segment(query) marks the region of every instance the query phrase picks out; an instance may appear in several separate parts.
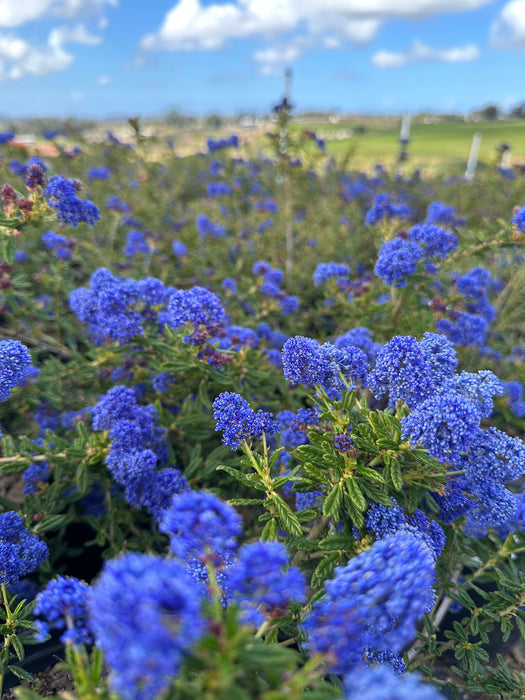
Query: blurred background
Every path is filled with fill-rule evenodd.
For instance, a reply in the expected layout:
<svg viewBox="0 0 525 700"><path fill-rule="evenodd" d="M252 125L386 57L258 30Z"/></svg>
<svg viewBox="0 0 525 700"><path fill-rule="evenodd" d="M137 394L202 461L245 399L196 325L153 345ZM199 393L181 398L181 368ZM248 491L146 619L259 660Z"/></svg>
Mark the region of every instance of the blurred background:
<svg viewBox="0 0 525 700"><path fill-rule="evenodd" d="M66 138L81 128L90 140L104 139L109 128L123 142L134 135L126 119L138 116L144 136L171 139L178 156L194 152L210 137L235 132L256 150L262 147L274 105L286 96L293 107L293 120L315 131L331 155L351 150L360 167L379 159L386 164L397 157L399 136L410 139L413 162L432 171L445 159L449 166L463 167L471 151L474 134L479 131L479 159L504 158L503 166L525 164L525 96L521 82L525 71L525 0L227 0L156 0L147 4L141 0L1 0L0 5L0 76L3 99L0 108L0 129L14 131L19 144L42 148L43 155L52 155L52 148L39 143L53 129Z"/></svg>

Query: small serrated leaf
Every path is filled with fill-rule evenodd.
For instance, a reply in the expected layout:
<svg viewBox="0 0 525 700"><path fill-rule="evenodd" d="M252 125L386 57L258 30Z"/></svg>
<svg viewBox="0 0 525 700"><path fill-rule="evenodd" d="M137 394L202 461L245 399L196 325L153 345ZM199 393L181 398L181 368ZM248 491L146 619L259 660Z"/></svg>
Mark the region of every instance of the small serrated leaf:
<svg viewBox="0 0 525 700"><path fill-rule="evenodd" d="M277 493L273 493L271 499L277 510L278 515L284 529L286 529L291 535L300 536L302 535L302 528L300 523L295 514L290 507Z"/></svg>
<svg viewBox="0 0 525 700"><path fill-rule="evenodd" d="M362 493L356 480L350 477L345 480L346 485L349 497L356 509L357 509L363 512L367 509L367 503Z"/></svg>
<svg viewBox="0 0 525 700"><path fill-rule="evenodd" d="M276 520L270 519L266 524L261 534L261 540L266 541L272 541L278 539L278 528Z"/></svg>
<svg viewBox="0 0 525 700"><path fill-rule="evenodd" d="M76 485L78 490L80 494L86 494L89 488L89 476L88 467L86 462L81 462L78 468L76 475Z"/></svg>
<svg viewBox="0 0 525 700"><path fill-rule="evenodd" d="M338 513L342 504L343 496L343 492L341 484L337 482L328 493L324 502L322 511L325 516L332 517Z"/></svg>
<svg viewBox="0 0 525 700"><path fill-rule="evenodd" d="M33 678L32 674L27 671L23 668L19 666L15 665L9 665L7 668L17 677L22 680L31 682Z"/></svg>
<svg viewBox="0 0 525 700"><path fill-rule="evenodd" d="M13 635L11 638L11 644L19 660L22 662L25 656L24 648L20 640L17 636Z"/></svg>
<svg viewBox="0 0 525 700"><path fill-rule="evenodd" d="M324 584L325 580L329 578L336 567L339 563L341 558L339 552L333 552L322 559L313 573L311 581L312 587L316 588L321 586Z"/></svg>
<svg viewBox="0 0 525 700"><path fill-rule="evenodd" d="M396 458L392 458L390 461L390 476L392 483L394 487L397 491L401 491L403 487L403 481L400 464Z"/></svg>

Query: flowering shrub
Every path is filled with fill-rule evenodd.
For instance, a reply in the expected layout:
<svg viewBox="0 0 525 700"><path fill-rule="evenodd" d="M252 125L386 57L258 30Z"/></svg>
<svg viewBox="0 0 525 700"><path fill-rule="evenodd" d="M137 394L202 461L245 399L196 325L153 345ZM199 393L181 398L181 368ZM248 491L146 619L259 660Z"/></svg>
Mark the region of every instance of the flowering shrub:
<svg viewBox="0 0 525 700"><path fill-rule="evenodd" d="M52 167L40 159L18 162L6 135L4 145L0 264L0 471L21 486L0 498L1 688L7 678L32 682L25 664L26 647L59 636L78 698L283 700L287 698L440 698L442 686L512 699L525 695L525 677L502 657L491 657L489 641L494 630L525 635L525 464L523 388L525 369L522 324L524 213L520 183L488 168L476 185L393 175L379 167L373 175L348 171L324 157L325 143L311 132L286 132L291 106L284 100L275 111L281 134L274 159L231 157L243 146L238 137L208 141L206 155L177 159L170 148L156 161L143 134L132 149L108 134L109 143L60 153ZM445 679L439 665L447 651L456 658ZM19 686L16 697L36 700L39 692ZM95 564L87 566L90 551L99 553Z"/></svg>

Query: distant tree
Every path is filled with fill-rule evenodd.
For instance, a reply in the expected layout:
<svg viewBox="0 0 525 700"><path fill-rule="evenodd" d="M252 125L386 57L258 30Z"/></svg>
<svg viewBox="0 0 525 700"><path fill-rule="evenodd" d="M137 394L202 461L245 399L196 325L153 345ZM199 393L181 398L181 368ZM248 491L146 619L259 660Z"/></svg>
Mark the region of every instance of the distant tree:
<svg viewBox="0 0 525 700"><path fill-rule="evenodd" d="M220 129L223 124L223 119L219 115L213 114L205 118L205 127L213 129Z"/></svg>
<svg viewBox="0 0 525 700"><path fill-rule="evenodd" d="M525 117L525 102L522 102L522 103L514 107L508 114L509 118L516 119L524 119Z"/></svg>
<svg viewBox="0 0 525 700"><path fill-rule="evenodd" d="M484 119L490 121L497 120L500 115L500 111L497 105L490 104L483 108L480 112L480 116Z"/></svg>

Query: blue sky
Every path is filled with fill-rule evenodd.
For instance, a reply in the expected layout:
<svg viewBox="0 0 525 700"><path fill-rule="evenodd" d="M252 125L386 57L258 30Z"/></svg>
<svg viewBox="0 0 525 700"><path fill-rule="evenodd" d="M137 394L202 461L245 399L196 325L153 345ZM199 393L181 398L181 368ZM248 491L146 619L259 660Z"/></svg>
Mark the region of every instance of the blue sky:
<svg viewBox="0 0 525 700"><path fill-rule="evenodd" d="M197 114L266 113L283 94L285 66L293 69L292 101L300 111L316 109L366 113L415 113L422 110L468 112L492 101L507 109L525 100L525 0L149 0L0 0L0 87L3 97L0 116L117 117L136 115L144 117L159 116L171 109Z"/></svg>

